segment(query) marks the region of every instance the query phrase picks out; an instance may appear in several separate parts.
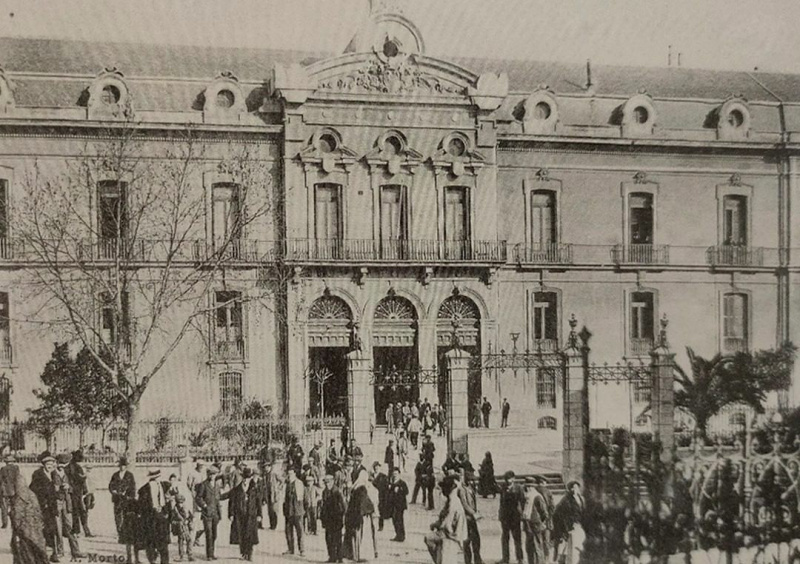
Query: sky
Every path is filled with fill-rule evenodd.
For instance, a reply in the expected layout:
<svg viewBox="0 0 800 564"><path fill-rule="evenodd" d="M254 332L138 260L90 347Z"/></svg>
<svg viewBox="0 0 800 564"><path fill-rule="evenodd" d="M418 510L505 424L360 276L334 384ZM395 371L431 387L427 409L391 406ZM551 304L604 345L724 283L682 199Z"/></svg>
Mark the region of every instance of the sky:
<svg viewBox="0 0 800 564"><path fill-rule="evenodd" d="M682 66L700 68L800 72L800 0L398 0L406 15L420 27L429 55L445 58L449 56L591 62L602 64L667 66L669 45L673 45L673 66L680 51ZM0 36L70 38L88 40L297 49L315 52L341 52L370 11L366 0L0 0Z"/></svg>

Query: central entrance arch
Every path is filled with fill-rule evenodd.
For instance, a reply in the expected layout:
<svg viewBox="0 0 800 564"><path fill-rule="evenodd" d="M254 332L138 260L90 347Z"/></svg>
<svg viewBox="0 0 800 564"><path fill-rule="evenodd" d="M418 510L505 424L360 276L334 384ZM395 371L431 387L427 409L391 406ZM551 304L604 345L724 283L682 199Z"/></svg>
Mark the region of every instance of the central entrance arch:
<svg viewBox="0 0 800 564"><path fill-rule="evenodd" d="M443 301L438 311L437 318L437 353L439 377L438 382L438 400L440 405L446 405L447 383L447 367L446 354L454 345L453 341L455 335L459 347L470 354L474 358L481 354L481 344L480 340L481 328L481 317L479 308L473 300L461 294L454 294ZM479 369L470 371L468 381L468 410L470 426L479 410L479 404L482 392L481 373Z"/></svg>
<svg viewBox="0 0 800 564"><path fill-rule="evenodd" d="M352 310L345 301L337 296L326 294L315 300L309 309L308 320L308 336L309 340L308 359L308 367L304 376L309 398L308 412L315 416L347 416L348 410L347 356L350 349L351 331L353 320Z"/></svg>
<svg viewBox="0 0 800 564"><path fill-rule="evenodd" d="M409 377L416 374L419 366L418 353L418 314L412 302L406 298L391 292L387 296L380 300L375 309L373 324L373 361L375 372L374 399L376 422L381 425L386 423L385 411L389 403L404 402L412 402L419 399L419 384L415 377Z"/></svg>

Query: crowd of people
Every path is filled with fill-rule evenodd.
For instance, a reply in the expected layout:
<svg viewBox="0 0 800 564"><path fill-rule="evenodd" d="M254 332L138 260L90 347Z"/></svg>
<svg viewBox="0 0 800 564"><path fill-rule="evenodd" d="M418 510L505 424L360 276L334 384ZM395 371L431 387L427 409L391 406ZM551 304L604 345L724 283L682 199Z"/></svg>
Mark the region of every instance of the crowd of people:
<svg viewBox="0 0 800 564"><path fill-rule="evenodd" d="M197 461L186 475L171 474L166 480L158 469L149 470L145 484L137 484L126 459L121 457L108 485L119 544L125 545L128 564L140 564L142 550L149 563L169 563L170 544L177 544L178 560L194 561L194 549L204 543L206 561L216 560L217 529L222 518L230 519L230 545L238 546L242 559L251 561L262 528L278 529L278 514L283 515L287 555L305 556L307 535L318 535L323 530L329 562L379 560L378 534L390 520L393 528L392 542L406 543L405 514L410 504L416 504L420 491L423 507L433 512L437 495L442 495L443 505L424 540L435 564L482 564L479 497L498 496L503 562L510 562L510 545L513 540L517 563L527 554L528 564L551 563L559 544L579 529L584 507L578 483L570 484L568 494L556 505L544 481L531 476L521 481L508 471L502 484L496 484L491 454L487 452L477 474L467 455L449 452L440 468L435 470L435 446L429 431L409 450L419 451L412 493L404 479L400 430L394 427L383 458L367 467L362 449L344 428L339 445L334 439L326 450L319 441L306 453L295 436L283 450L265 449L253 468L237 459L227 466ZM52 455L46 451L39 456L40 465L27 486L11 454L0 472L0 491L12 525L12 550L15 564L41 564L63 558L65 536L73 561L83 558L77 535L91 536L87 506L91 505L81 453ZM223 513L222 501L227 501L227 511Z"/></svg>

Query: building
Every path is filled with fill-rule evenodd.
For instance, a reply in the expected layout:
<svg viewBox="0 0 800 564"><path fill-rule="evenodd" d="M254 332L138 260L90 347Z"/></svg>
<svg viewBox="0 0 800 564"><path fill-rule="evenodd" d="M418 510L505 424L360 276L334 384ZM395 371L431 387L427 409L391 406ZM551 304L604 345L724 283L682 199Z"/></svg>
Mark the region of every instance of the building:
<svg viewBox="0 0 800 564"><path fill-rule="evenodd" d="M800 232L800 217L790 204L800 199L797 173L800 129L800 76L671 68L602 67L528 61L444 60L428 55L417 27L402 14L376 6L369 24L358 30L344 53L325 55L240 49L92 43L31 39L1 39L4 66L0 79L0 173L2 177L1 238L13 242L15 209L25 205L16 187L31 161L75 158L83 142L109 123L108 111L129 100L155 154L170 143L165 133L192 124L211 148L216 137L235 135L237 143L255 147L274 179L269 188L284 201L279 213L248 229L241 243L270 249L290 270L283 304L236 303L234 292L249 292L260 266L236 253L236 282L212 294L219 306L206 334L185 339L146 393L142 410L146 416L205 417L246 397L258 397L288 416L319 412L320 390L309 375L324 366L330 373L322 391L326 414L346 414L354 393L368 395L378 424L387 402L410 398L438 399L443 360L455 333L463 349L474 355L500 350L555 351L564 346L570 314L590 330L593 362L648 359L662 317L668 315L672 350L691 346L701 354L770 348L788 339L800 343L798 282L800 267L791 234ZM0 308L8 313L0 356L14 391L7 416L22 417L54 339L33 329L17 284L22 265L11 251L0 258ZM561 428L560 383L548 372L496 377L476 370L470 383L470 407L485 395L498 410L503 396L512 402L512 424L550 431ZM646 400L647 390L598 385L591 388L593 425L625 425ZM209 217L232 202L232 181L214 169L214 150L208 156L211 171L194 181L207 195ZM348 353L358 347L372 376L361 390L348 389ZM222 344L202 348L205 337Z"/></svg>

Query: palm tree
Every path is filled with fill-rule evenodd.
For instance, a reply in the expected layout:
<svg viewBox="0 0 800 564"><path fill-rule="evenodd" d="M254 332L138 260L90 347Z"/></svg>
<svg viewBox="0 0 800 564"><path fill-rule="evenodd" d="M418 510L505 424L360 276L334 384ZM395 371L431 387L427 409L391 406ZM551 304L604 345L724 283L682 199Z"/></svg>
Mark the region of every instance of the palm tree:
<svg viewBox="0 0 800 564"><path fill-rule="evenodd" d="M675 391L674 400L675 406L682 408L688 412L694 417L696 425L696 432L705 439L708 421L730 401L724 390L726 381L730 380L730 366L731 358L717 354L708 360L696 355L692 348L687 347L687 355L689 359L690 372L688 374L677 362L674 367L675 379L680 388Z"/></svg>

